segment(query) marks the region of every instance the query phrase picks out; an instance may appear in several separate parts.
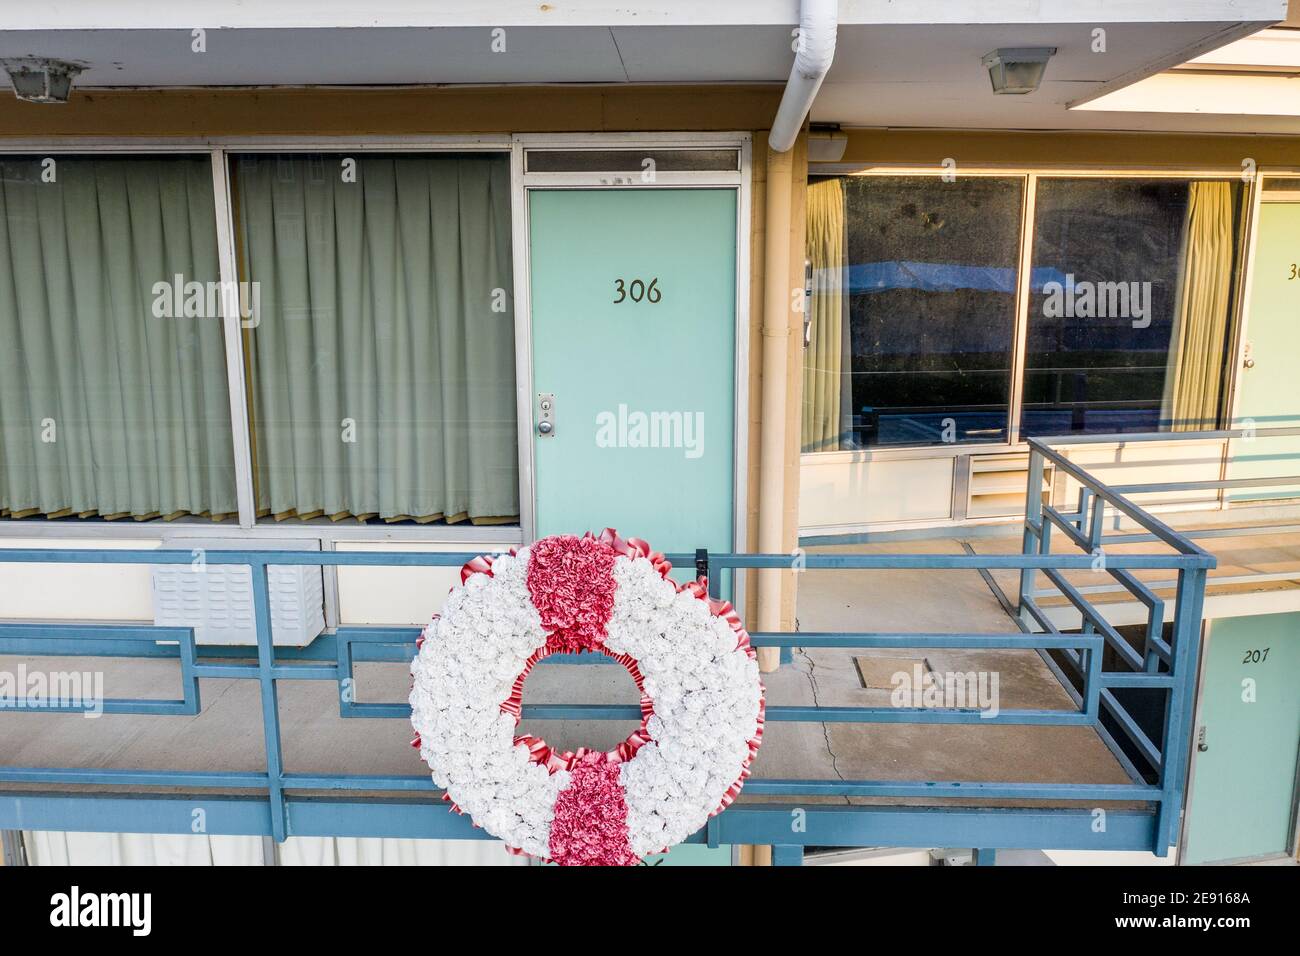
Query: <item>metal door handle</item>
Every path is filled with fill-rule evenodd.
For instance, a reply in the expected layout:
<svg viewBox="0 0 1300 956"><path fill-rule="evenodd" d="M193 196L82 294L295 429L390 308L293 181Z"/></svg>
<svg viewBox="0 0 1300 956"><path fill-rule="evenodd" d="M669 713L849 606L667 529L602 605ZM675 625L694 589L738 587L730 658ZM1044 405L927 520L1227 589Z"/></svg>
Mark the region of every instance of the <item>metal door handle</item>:
<svg viewBox="0 0 1300 956"><path fill-rule="evenodd" d="M545 437L553 436L555 427L555 402L553 393L538 393L537 398L536 429L539 435Z"/></svg>

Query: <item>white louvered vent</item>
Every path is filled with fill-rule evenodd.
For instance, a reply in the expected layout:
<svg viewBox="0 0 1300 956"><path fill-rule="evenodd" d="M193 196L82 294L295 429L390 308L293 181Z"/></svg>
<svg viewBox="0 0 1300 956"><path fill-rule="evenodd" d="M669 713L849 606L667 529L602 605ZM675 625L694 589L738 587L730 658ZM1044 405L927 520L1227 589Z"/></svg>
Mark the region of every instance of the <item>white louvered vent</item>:
<svg viewBox="0 0 1300 956"><path fill-rule="evenodd" d="M1028 469L1028 453L1024 454L978 455L970 457L969 492L967 518L1012 517L1024 515ZM1049 462L1045 470L1043 492L1045 502L1052 486L1053 470Z"/></svg>
<svg viewBox="0 0 1300 956"><path fill-rule="evenodd" d="M246 566L203 564L196 556L196 564L162 565L153 567L153 594L154 618L157 625L195 628L197 643L209 645L255 645L251 568ZM325 629L322 567L273 566L269 570L269 578L273 644L281 646L305 647ZM291 549L296 550L319 550L319 542L280 542L178 538L163 540L162 548L194 551Z"/></svg>

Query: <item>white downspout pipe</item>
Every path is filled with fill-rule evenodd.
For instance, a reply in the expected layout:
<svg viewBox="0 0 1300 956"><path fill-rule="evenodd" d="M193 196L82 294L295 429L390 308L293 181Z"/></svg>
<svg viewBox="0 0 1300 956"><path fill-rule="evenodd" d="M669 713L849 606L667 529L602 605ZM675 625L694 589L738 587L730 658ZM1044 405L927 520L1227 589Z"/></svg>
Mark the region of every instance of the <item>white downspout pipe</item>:
<svg viewBox="0 0 1300 956"><path fill-rule="evenodd" d="M798 137L813 100L831 64L835 48L838 10L836 0L801 0L799 40L795 62L769 134L765 210L765 282L762 336L761 432L759 474L758 551L766 553L784 553L786 442L788 351L794 313L791 283L791 222L793 163L789 152ZM758 573L757 629L762 632L781 631L781 598L783 571L767 568ZM758 652L760 667L765 673L778 669L779 649L762 647Z"/></svg>
<svg viewBox="0 0 1300 956"><path fill-rule="evenodd" d="M769 134L769 149L782 154L789 150L795 142L813 102L834 58L837 36L838 0L800 0L799 34L795 60Z"/></svg>

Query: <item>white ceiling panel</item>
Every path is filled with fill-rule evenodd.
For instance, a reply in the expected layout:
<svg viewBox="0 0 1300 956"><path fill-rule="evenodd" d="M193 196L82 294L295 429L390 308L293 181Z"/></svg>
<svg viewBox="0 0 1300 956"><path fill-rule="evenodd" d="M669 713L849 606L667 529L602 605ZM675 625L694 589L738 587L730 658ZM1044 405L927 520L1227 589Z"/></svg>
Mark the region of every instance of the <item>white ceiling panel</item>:
<svg viewBox="0 0 1300 956"><path fill-rule="evenodd" d="M49 56L88 64L86 72L77 79L76 86L327 85L494 83L625 82L627 78L611 31L605 27L511 27L496 38L489 28L419 28L272 30L207 30L205 53L193 52L190 30L141 30L0 32L0 57Z"/></svg>
<svg viewBox="0 0 1300 956"><path fill-rule="evenodd" d="M219 26L244 28L357 27L556 26L792 25L798 22L799 0L557 0L371 0L48 0L40 3L7 0L0 8L0 29L138 29ZM1287 0L953 0L838 0L840 24L1073 23L1237 20L1276 21L1283 17Z"/></svg>
<svg viewBox="0 0 1300 956"><path fill-rule="evenodd" d="M631 82L785 82L794 58L790 26L736 27L705 26L701 27L614 27L613 34Z"/></svg>
<svg viewBox="0 0 1300 956"><path fill-rule="evenodd" d="M1227 42L1243 27L1228 22L1115 23L1009 24L994 26L842 26L833 67L812 109L812 120L856 127L990 128L997 129L1132 129L1243 132L1300 132L1300 123L1289 117L1198 115L1191 113L1147 113L1070 109L1115 86L1121 87ZM1041 88L1027 95L995 95L980 58L995 48L1020 46L1056 46ZM1106 52L1093 52L1093 30L1104 29Z"/></svg>
<svg viewBox="0 0 1300 956"><path fill-rule="evenodd" d="M491 27L385 27L209 29L204 53L193 52L190 29L8 30L0 12L0 57L48 56L86 64L76 88L132 87L488 84L785 82L793 59L790 25L768 24L680 26L653 19L643 25L587 26L511 26L495 36ZM1260 27L1260 23L1205 19L1136 23L1130 18L1151 4L1112 0L1112 21L1030 22L1029 6L1041 15L1052 3L988 0L977 8L985 22L1001 11L1007 22L970 24L934 23L841 23L834 66L812 110L813 121L859 126L1061 129L1124 129L1298 132L1295 117L1240 116L1069 109L1232 41ZM1011 46L1056 46L1042 89L1025 96L994 96L979 58L992 49ZM872 2L842 1L840 11L887 13ZM1093 52L1096 29L1105 30L1105 52ZM1199 3L1199 13L1215 10L1215 3ZM1250 0L1252 11L1268 5Z"/></svg>

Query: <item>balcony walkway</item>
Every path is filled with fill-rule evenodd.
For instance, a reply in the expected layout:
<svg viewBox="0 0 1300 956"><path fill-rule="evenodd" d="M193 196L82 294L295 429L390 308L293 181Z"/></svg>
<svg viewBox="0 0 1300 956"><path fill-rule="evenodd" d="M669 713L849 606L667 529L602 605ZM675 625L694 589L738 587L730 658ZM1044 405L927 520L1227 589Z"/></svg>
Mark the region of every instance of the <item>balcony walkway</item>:
<svg viewBox="0 0 1300 956"><path fill-rule="evenodd" d="M958 724L768 722L753 778L1129 784L1130 778L1092 726ZM202 711L196 716L113 714L91 719L69 714L0 713L0 766L199 771L264 771L265 763L259 686L251 680L201 679ZM799 576L798 614L801 631L1008 632L1016 627L977 570L813 570ZM1075 705L1035 650L795 648L792 663L765 677L769 705L889 707L890 688L864 688L853 658L888 658L910 672L914 659L939 672L997 672L1001 709L1075 710ZM404 719L342 719L333 681L280 681L280 705L286 773L409 775L423 772ZM175 660L0 657L0 667L103 671L108 698L176 698L181 666ZM548 663L532 672L525 693L526 703L636 704L634 685L620 667ZM522 725L556 745L612 747L635 725L629 720L533 720ZM356 663L357 702L403 702L410 682L404 664ZM810 796L796 802L814 804L1085 806L1077 801L985 799ZM812 553L964 553L959 539L939 539L812 549ZM104 785L8 784L5 789L103 793ZM788 802L788 798L742 795L742 802ZM1017 551L1019 539L997 543ZM1105 806L1138 807L1143 804L1113 802Z"/></svg>
<svg viewBox="0 0 1300 956"><path fill-rule="evenodd" d="M1300 608L1300 508L1277 500L1276 489L1300 485L1300 475L1263 479L1274 505L1182 514L1164 522L1125 496L1253 488L1256 478L1109 486L1045 441L1031 439L1027 488L1053 488L1053 502L1032 495L1022 524L812 549L802 564L787 554L710 554L704 557L715 579L736 568L798 573L798 632L754 633L756 647L785 648L792 660L770 676L765 743L741 801L692 836L694 842L772 844L777 863L796 864L805 845L1168 850L1176 840L1186 772L1202 619ZM434 788L408 740L405 700L416 629L348 626L302 650L273 650L269 569L276 566L458 567L474 554L211 550L206 562L251 567L259 649L199 648L188 628L0 622L1 668L101 672L110 713L97 720L40 710L0 713L0 827L186 833L200 805L211 833L322 836L484 837L466 818L430 811ZM528 680L523 728L562 748L614 746L639 714L631 680L618 667L546 662ZM893 678L917 670L998 680L995 717L974 700L893 701ZM0 562L49 564L190 564L187 550L0 549ZM1180 433L1178 440L1235 439L1244 432ZM1074 511L1062 503L1063 482L1079 486ZM1164 433L1123 437L1127 444L1170 440ZM681 567L702 556L689 552L672 558Z"/></svg>

